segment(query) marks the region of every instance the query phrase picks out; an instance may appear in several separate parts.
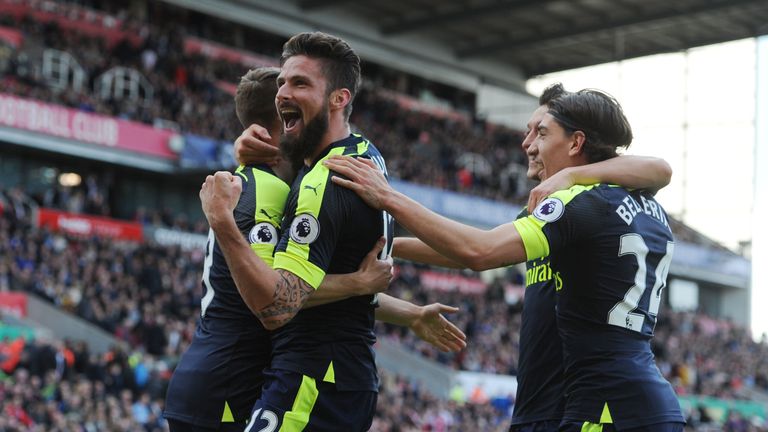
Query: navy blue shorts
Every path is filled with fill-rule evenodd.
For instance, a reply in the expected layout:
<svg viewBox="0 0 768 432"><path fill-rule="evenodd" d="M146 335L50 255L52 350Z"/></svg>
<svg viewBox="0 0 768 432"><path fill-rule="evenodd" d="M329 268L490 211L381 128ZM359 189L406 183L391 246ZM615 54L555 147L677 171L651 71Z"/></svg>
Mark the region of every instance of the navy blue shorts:
<svg viewBox="0 0 768 432"><path fill-rule="evenodd" d="M335 384L323 381L290 371L275 369L265 369L264 374L265 379L261 397L256 403L245 432L288 430L292 431L333 432L343 431L347 432L368 431L371 425L375 411L378 393L371 391L338 391Z"/></svg>
<svg viewBox="0 0 768 432"><path fill-rule="evenodd" d="M265 331L253 331L237 333L210 333L199 326L189 348L182 357L173 374L167 391L164 417L186 423L211 428L218 428L221 423L237 423L242 427L246 424L254 404L261 394L261 389L263 382L263 369L269 365L271 350L270 338Z"/></svg>
<svg viewBox="0 0 768 432"><path fill-rule="evenodd" d="M222 423L217 426L219 427L206 427L171 419L168 419L169 431L172 432L242 432L245 426L245 423Z"/></svg>
<svg viewBox="0 0 768 432"><path fill-rule="evenodd" d="M683 432L685 424L675 422L661 423L642 426L626 429L617 430L613 424L600 424L585 422L564 421L560 426L559 432Z"/></svg>
<svg viewBox="0 0 768 432"><path fill-rule="evenodd" d="M544 421L513 425L510 426L509 432L558 432L559 427L561 422L558 420L554 421Z"/></svg>

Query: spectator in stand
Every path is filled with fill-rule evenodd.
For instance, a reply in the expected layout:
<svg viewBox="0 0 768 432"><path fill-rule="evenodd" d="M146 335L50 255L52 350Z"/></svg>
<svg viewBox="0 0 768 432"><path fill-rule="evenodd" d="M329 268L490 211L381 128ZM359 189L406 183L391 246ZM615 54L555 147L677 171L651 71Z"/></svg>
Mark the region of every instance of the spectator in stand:
<svg viewBox="0 0 768 432"><path fill-rule="evenodd" d="M64 30L55 22L41 23L31 19L14 20L7 18L4 23L20 28L25 34L25 47L14 54L16 62L1 76L7 92L80 109L147 123L175 124L182 131L229 141L238 135L239 129L232 114L233 109L228 95L216 88L216 81L234 81L233 69L229 63L200 56L184 54L183 36L172 22L179 22L178 28L192 28L174 16L171 22L161 28L145 22L144 41L139 47L125 41L108 47L104 40ZM499 177L509 166L523 162L524 156L514 144L521 139L521 134L496 126L473 127L468 121L439 118L431 115L402 108L379 92L363 89L359 98L360 102L350 122L368 132L373 139L389 142L384 156L390 159L394 174L406 180L456 190L461 180L467 192L494 198L511 199L522 198L522 189L519 196L501 196ZM41 77L33 74L31 64L38 60L33 47L47 47L70 52L85 70L88 80L79 94L71 89L61 92L54 92ZM112 98L102 99L95 91L99 76L115 66L124 66L141 72L154 89L154 98L146 104ZM455 160L466 152L478 153L491 167L491 176L465 171L460 172ZM425 170L416 160L426 157L440 162ZM203 21L199 25L211 27L212 23ZM420 144L413 150L412 141Z"/></svg>
<svg viewBox="0 0 768 432"><path fill-rule="evenodd" d="M87 399L99 400L80 412L81 424L102 425L93 430L107 430L107 413L131 418L133 402L140 400L142 391L149 394L156 413L162 409L159 397L164 394L172 365L190 341L195 326L188 318L199 314L199 297L195 295L200 278L201 256L172 247L136 245L99 239L80 239L33 228L30 219L16 219L13 212L4 211L0 217L0 286L34 292L108 330L134 350L144 353L139 360L128 361L132 357L117 350L102 356L91 354L83 343L56 344L39 340L25 344L19 364L9 371L11 384L0 384L0 394L8 395L19 369L27 370L30 377L24 379L30 389L22 404L25 413L39 425L42 417L47 423L40 430L56 430L53 425L64 421L58 430L76 430L66 406L52 402L63 388L90 388ZM659 367L680 395L699 395L741 399L752 389L768 393L768 343L754 343L747 330L728 321L693 312L669 312L657 325L654 349ZM515 374L520 324L520 304L504 302L499 285L491 284L485 293L470 296L427 289L421 285L419 275L423 268L403 263L389 293L417 303L447 302L461 307L453 321L468 335L472 343L458 355L439 353L424 347L413 337L395 327L379 324L378 337L393 338L412 350L455 369L508 374ZM435 427L424 413L439 412L436 400L402 378L385 376L374 430L418 430ZM495 411L491 406L454 408L444 404L444 410L462 418L453 423L474 431L480 424L494 425ZM152 325L162 327L165 343L161 355L149 355L145 334ZM64 345L74 356L74 361L64 365L63 374L56 375L57 354ZM107 403L107 394L118 395L126 387L133 392L132 406L122 407L117 400ZM14 398L1 396L0 411L5 412ZM16 417L0 415L0 424L18 424ZM13 193L24 207L29 199L20 190ZM513 268L504 279L514 280L520 273ZM160 286L158 294L150 294L149 285ZM704 426L713 430L724 430L721 426ZM763 426L748 426L755 430L768 430ZM150 318L162 315L165 321ZM140 377L148 372L146 382Z"/></svg>

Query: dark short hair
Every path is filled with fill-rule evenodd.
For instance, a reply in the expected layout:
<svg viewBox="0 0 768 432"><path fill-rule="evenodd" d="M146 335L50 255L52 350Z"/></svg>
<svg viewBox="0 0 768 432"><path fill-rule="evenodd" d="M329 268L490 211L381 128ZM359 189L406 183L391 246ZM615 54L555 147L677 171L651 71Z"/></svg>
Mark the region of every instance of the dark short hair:
<svg viewBox="0 0 768 432"><path fill-rule="evenodd" d="M235 107L237 116L244 128L256 123L268 128L277 120L277 112L275 106L275 99L277 91L277 78L281 69L274 67L262 67L252 69L242 76L235 95Z"/></svg>
<svg viewBox="0 0 768 432"><path fill-rule="evenodd" d="M620 147L628 148L633 139L632 129L621 106L615 98L604 92L592 89L585 89L578 92L564 95L549 102L549 112L568 134L580 129L586 136L584 151L589 163L605 160L617 156L616 149Z"/></svg>
<svg viewBox="0 0 768 432"><path fill-rule="evenodd" d="M545 88L541 94L538 101L540 106L547 105L553 100L569 93L565 89L562 83L554 83Z"/></svg>
<svg viewBox="0 0 768 432"><path fill-rule="evenodd" d="M291 37L284 45L280 62L281 66L291 57L301 55L322 60L324 73L328 84L327 93L335 90L344 88L348 89L351 95L351 99L344 112L347 119L352 110L352 102L357 93L360 83L360 58L344 40L335 36L320 32L304 32Z"/></svg>

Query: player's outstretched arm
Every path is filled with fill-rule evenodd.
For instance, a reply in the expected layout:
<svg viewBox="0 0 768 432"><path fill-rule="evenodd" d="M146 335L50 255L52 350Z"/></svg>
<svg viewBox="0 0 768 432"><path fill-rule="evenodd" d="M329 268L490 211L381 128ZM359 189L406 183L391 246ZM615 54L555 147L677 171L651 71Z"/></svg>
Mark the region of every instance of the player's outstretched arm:
<svg viewBox="0 0 768 432"><path fill-rule="evenodd" d="M375 208L388 211L399 223L437 252L465 267L478 271L526 261L526 252L522 239L513 224L508 223L487 231L465 225L436 214L415 201L393 189L379 169L370 160L353 158L346 156L334 156L323 162L326 166L346 177L332 176L332 182L355 191L367 204Z"/></svg>
<svg viewBox="0 0 768 432"><path fill-rule="evenodd" d="M294 274L284 270L274 270L253 252L236 225L233 215L233 211L239 199L242 188L241 179L228 172L221 171L207 177L200 191L200 197L204 213L215 235L215 240L224 254L228 266L241 296L246 304L268 330L276 329L284 325L293 318L314 291L313 287Z"/></svg>
<svg viewBox="0 0 768 432"><path fill-rule="evenodd" d="M418 337L434 346L442 352L456 352L466 347L466 335L457 327L441 314L458 312L458 308L435 303L424 306L418 306L409 302L384 294L379 294L379 306L376 310L376 319L385 322L396 325L409 327Z"/></svg>
<svg viewBox="0 0 768 432"><path fill-rule="evenodd" d="M567 189L574 185L588 185L598 183L616 184L633 189L645 189L654 193L671 183L672 170L669 164L663 159L652 157L625 155L586 165L565 168L539 184L530 192L527 209L533 209L549 195L559 190Z"/></svg>
<svg viewBox="0 0 768 432"><path fill-rule="evenodd" d="M392 258L378 259L379 255L386 244L386 239L382 236L373 248L367 255L356 272L345 274L334 274L326 275L319 287L310 297L303 307L308 308L346 299L354 296L374 294L379 293L387 289L393 277L393 269Z"/></svg>
<svg viewBox="0 0 768 432"><path fill-rule="evenodd" d="M442 255L436 251L419 239L414 237L397 237L393 239L393 245L392 254L394 257L420 263L450 268L466 268L465 266Z"/></svg>

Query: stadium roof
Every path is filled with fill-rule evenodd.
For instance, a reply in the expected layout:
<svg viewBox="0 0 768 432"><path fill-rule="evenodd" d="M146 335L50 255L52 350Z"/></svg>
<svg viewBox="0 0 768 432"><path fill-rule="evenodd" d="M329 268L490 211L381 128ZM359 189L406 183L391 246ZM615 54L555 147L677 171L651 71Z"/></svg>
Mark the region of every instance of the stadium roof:
<svg viewBox="0 0 768 432"><path fill-rule="evenodd" d="M308 30L322 30L344 37L366 59L472 91L490 85L525 94L525 79L541 74L654 54L680 51L694 47L768 34L768 0L411 0L163 0L174 4L285 36Z"/></svg>
<svg viewBox="0 0 768 432"><path fill-rule="evenodd" d="M654 54L678 51L693 47L768 34L768 1L764 0L483 0L465 1L424 0L294 0L302 10L310 12L322 9L347 11L359 16L378 29L385 38L408 34L420 34L451 48L457 60L489 58L521 68L526 77L551 72Z"/></svg>

